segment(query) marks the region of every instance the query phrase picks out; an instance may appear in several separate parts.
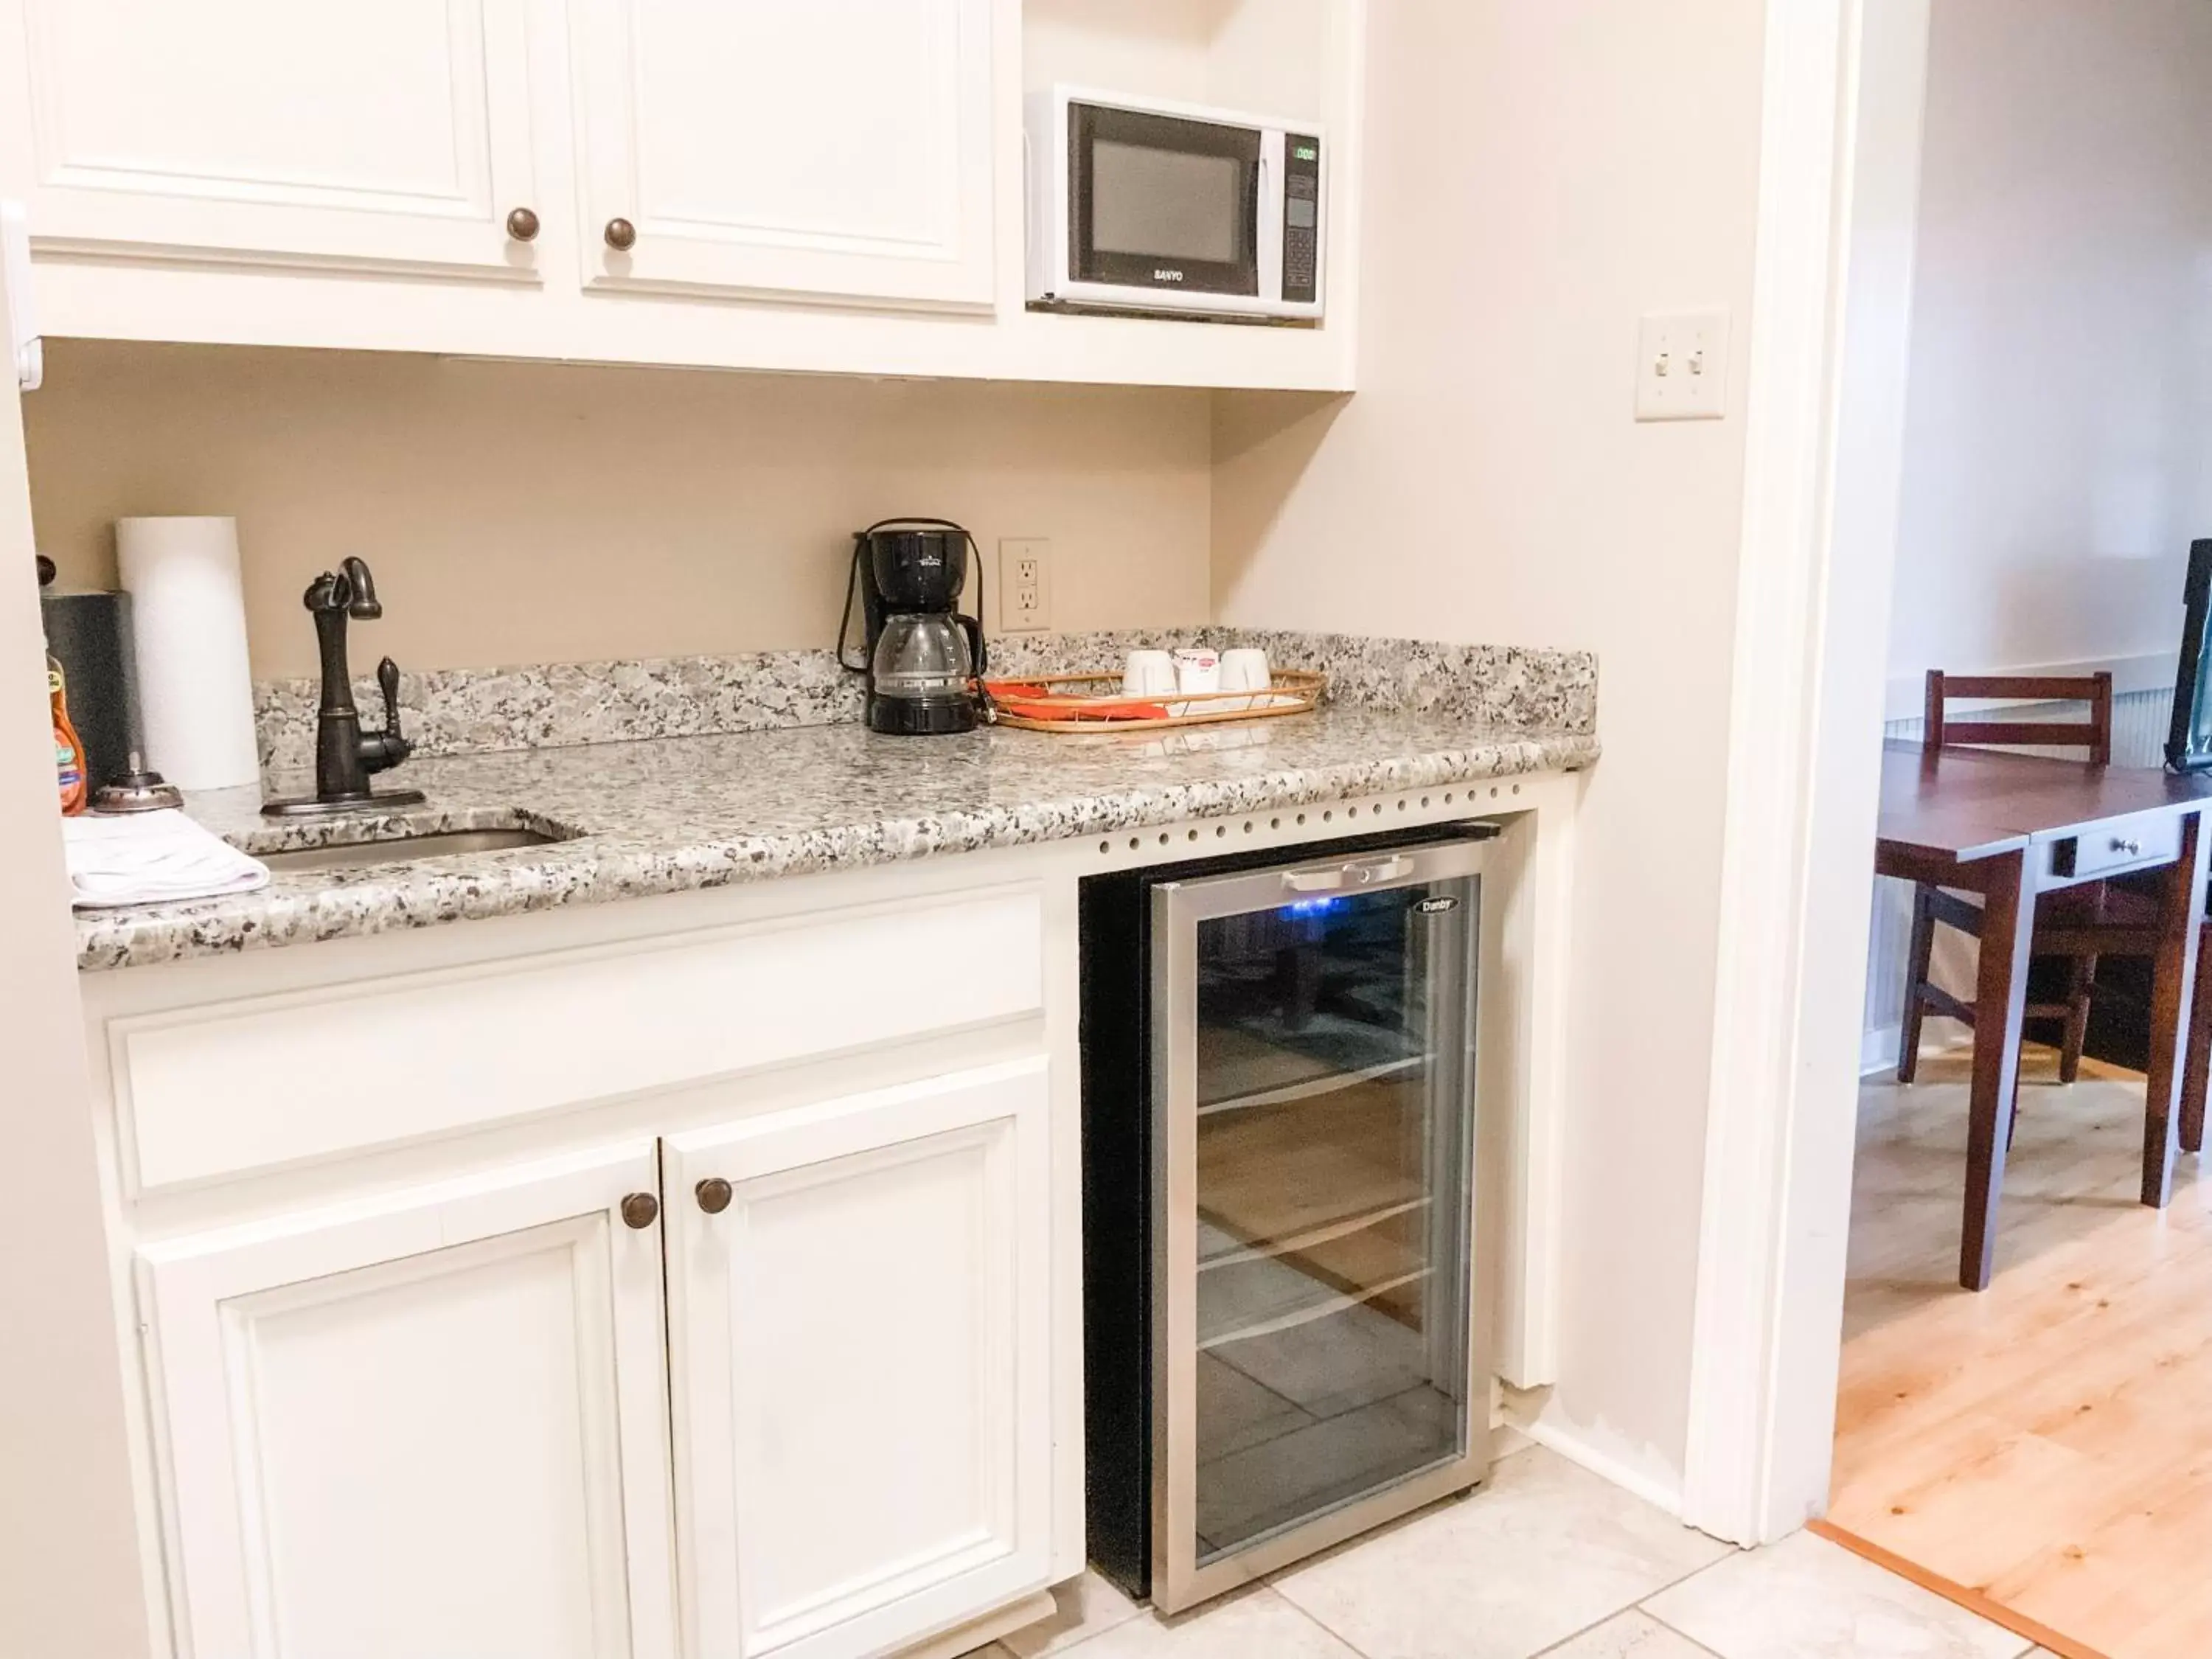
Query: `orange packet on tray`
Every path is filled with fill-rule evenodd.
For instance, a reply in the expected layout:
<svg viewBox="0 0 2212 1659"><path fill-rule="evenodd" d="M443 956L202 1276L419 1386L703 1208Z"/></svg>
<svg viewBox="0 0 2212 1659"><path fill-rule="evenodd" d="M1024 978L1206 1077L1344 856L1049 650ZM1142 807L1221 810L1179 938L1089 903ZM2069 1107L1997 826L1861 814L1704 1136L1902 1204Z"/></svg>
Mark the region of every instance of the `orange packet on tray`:
<svg viewBox="0 0 2212 1659"><path fill-rule="evenodd" d="M1073 697L1053 692L1046 686L1017 681L987 681L986 688L993 702L1004 712L1024 718L1051 720L1077 719L1106 721L1165 719L1170 713L1165 704L1154 701L1120 697Z"/></svg>

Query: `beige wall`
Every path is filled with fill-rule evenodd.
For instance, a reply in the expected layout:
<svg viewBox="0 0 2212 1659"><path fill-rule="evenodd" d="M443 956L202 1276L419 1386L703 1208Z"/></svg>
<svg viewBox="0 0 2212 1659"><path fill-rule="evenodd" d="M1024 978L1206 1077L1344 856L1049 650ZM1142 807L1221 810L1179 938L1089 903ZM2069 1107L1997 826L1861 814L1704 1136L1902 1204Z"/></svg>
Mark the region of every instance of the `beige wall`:
<svg viewBox="0 0 2212 1659"><path fill-rule="evenodd" d="M999 537L1048 537L1054 544L1054 625L1080 628L1190 623L1207 618L1210 470L1208 395L1201 392L943 382L885 382L391 356L62 341L49 343L46 386L26 403L38 544L77 586L113 582L112 520L133 514L223 514L240 519L253 669L259 677L313 672L313 634L299 599L311 576L351 552L370 560L386 611L361 646L416 669L830 645L834 639L854 529L896 513L927 513L966 523L994 558Z"/></svg>
<svg viewBox="0 0 2212 1659"><path fill-rule="evenodd" d="M2203 143L2212 96L2212 7L2183 0L1945 0L1933 8L1904 495L1890 648L1895 714L1911 712L1912 682L1929 666L1979 672L2148 656L2159 679L2170 678L2189 542L2212 532L2212 173Z"/></svg>
<svg viewBox="0 0 2212 1659"><path fill-rule="evenodd" d="M1586 1445L1662 1486L1678 1486L1683 1465L1713 995L1719 846L1743 447L1744 362L1755 210L1762 6L1755 0L1623 7L1608 0L1435 0L1371 7L1360 392L1347 401L1224 396L1216 422L1216 610L1225 621L1590 647L1600 655L1602 759L1589 778L1577 863L1563 1376L1546 1413ZM1644 309L1727 304L1737 326L1729 421L1639 426L1631 421L1637 318Z"/></svg>
<svg viewBox="0 0 2212 1659"><path fill-rule="evenodd" d="M1060 626L1224 621L1593 648L1601 656L1605 759L1590 776L1577 866L1563 1382L1545 1409L1553 1423L1653 1485L1677 1485L1683 1460L1707 1086L1758 141L1761 0L1621 7L1607 0L1396 0L1371 9L1360 392L1352 399L953 384L887 384L394 358L60 343L31 411L34 503L42 544L79 580L110 573L109 520L131 513L236 513L243 525L257 671L302 673L312 663L297 592L312 573L352 550L376 565L388 611L374 638L410 667L826 643L842 591L845 532L872 514L921 510L963 518L981 535L1054 538ZM1735 316L1729 421L1640 427L1630 420L1638 313L1717 302Z"/></svg>

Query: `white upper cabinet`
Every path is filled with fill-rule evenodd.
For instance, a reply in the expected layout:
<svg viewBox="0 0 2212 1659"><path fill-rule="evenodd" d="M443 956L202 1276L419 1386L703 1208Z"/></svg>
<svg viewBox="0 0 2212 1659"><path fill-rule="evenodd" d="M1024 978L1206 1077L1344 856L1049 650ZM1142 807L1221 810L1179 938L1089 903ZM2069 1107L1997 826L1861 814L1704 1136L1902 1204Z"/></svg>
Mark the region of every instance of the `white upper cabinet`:
<svg viewBox="0 0 2212 1659"><path fill-rule="evenodd" d="M165 1495L173 1521L169 1572L180 1654L197 1659L386 1659L393 1655L468 1656L470 1659L672 1659L674 1628L659 1226L629 1196L656 1194L655 1148L646 1141L143 1247L138 1262Z"/></svg>
<svg viewBox="0 0 2212 1659"><path fill-rule="evenodd" d="M535 276L532 245L507 234L513 210L545 211L534 190L529 0L16 0L21 28L0 32L0 119L27 189L30 227L40 249L162 262L210 260L340 270L447 270L526 280Z"/></svg>
<svg viewBox="0 0 2212 1659"><path fill-rule="evenodd" d="M1359 116L1366 0L0 0L0 197L27 203L39 315L52 335L841 374L1344 391L1354 383ZM1029 208L1024 99L1057 82L1316 120L1331 138L1325 317L1318 326L1270 327L1028 309L1023 267Z"/></svg>
<svg viewBox="0 0 2212 1659"><path fill-rule="evenodd" d="M988 307L994 298L993 0L571 0L585 220L580 240L589 283L714 292L835 296L858 301Z"/></svg>
<svg viewBox="0 0 2212 1659"><path fill-rule="evenodd" d="M1052 1364L1050 1097L1042 1057L811 1104L672 1138L665 1144L680 1595L690 1659L857 1659L897 1651L1045 1587L1051 1571Z"/></svg>

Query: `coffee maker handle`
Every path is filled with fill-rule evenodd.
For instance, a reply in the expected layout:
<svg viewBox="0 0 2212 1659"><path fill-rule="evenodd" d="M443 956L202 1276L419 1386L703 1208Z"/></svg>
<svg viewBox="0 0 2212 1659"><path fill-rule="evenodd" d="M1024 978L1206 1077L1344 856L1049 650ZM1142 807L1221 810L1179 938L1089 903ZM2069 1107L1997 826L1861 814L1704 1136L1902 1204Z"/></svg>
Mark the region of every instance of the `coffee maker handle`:
<svg viewBox="0 0 2212 1659"><path fill-rule="evenodd" d="M847 645L855 598L858 592L866 545L864 532L854 537L854 547L843 606L842 610L836 654L840 667L849 672L866 672L870 665L865 660L856 665L848 659ZM864 615L863 645L864 653L866 646Z"/></svg>
<svg viewBox="0 0 2212 1659"><path fill-rule="evenodd" d="M988 668L986 644L981 622L978 618L963 614L957 614L955 619L968 637L975 676L980 685Z"/></svg>

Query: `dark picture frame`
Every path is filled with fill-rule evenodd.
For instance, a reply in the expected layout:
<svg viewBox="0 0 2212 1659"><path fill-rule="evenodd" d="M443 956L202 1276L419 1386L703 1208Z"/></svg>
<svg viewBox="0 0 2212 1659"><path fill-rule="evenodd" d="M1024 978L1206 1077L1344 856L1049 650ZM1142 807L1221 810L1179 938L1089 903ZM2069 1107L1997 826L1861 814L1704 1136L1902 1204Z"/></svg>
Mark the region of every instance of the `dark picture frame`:
<svg viewBox="0 0 2212 1659"><path fill-rule="evenodd" d="M2212 769L2212 685L2207 684L2208 651L2212 651L2212 539L2198 539L2191 544L2184 592L2185 611L2166 753L2167 768L2180 774Z"/></svg>

